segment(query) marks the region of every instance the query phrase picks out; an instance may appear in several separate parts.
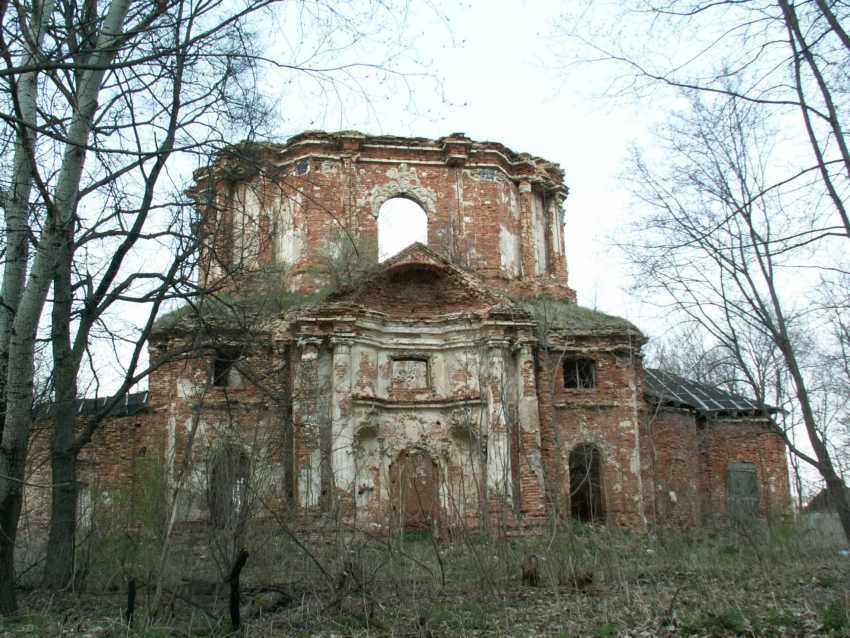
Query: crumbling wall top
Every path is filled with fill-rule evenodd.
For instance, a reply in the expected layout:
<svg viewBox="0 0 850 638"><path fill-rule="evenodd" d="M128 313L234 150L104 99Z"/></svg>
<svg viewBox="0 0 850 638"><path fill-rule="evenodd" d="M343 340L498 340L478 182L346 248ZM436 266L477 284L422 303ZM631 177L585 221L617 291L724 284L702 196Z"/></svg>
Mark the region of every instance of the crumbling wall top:
<svg viewBox="0 0 850 638"><path fill-rule="evenodd" d="M328 159L357 156L368 159L381 157L401 161L421 161L428 155L427 161L444 162L447 166L488 167L499 167L507 177L517 182L527 181L549 192L566 197L568 190L564 181L565 175L559 164L527 153L518 153L500 143L487 141L473 141L460 131L435 139L386 135L367 135L358 131L346 131L330 132L314 130L300 133L292 137L285 143L267 143L244 141L227 147L219 153L211 169L199 169L195 174L196 181L201 182L212 174L218 178L241 180L262 172L279 170L306 157Z"/></svg>

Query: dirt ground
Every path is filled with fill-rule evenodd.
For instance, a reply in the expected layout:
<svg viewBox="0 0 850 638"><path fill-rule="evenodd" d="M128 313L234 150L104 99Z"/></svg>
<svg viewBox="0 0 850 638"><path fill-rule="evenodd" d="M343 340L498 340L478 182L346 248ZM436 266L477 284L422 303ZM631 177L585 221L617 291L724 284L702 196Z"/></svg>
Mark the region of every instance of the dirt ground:
<svg viewBox="0 0 850 638"><path fill-rule="evenodd" d="M254 538L242 580L241 612L244 636L547 636L850 636L850 556L839 546L798 527L786 526L698 534L666 531L653 534L633 534L605 528L571 526L529 539L495 539L469 535L444 544L425 536L388 541L349 534L300 547L287 538ZM21 592L21 617L0 621L0 636L217 636L230 634L227 583L216 586L195 559L164 579L159 605L154 603L157 578L140 576L137 608L132 628L122 621L126 600L123 577L91 582L83 592L52 594L36 589ZM536 586L521 581L522 566L536 562L539 580Z"/></svg>

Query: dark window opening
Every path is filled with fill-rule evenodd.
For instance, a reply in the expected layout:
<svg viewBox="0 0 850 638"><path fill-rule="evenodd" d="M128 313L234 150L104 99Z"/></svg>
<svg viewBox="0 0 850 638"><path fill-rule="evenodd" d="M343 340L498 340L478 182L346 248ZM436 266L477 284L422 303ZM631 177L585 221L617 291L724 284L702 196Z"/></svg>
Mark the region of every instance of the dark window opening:
<svg viewBox="0 0 850 638"><path fill-rule="evenodd" d="M216 350L213 362L212 377L213 386L218 387L228 387L233 388L241 386L241 376L235 365L239 359L241 354L239 350L234 348L221 348Z"/></svg>
<svg viewBox="0 0 850 638"><path fill-rule="evenodd" d="M208 498L211 526L217 529L235 529L247 519L249 487L250 462L246 453L238 445L226 445L215 453L210 462L208 473Z"/></svg>
<svg viewBox="0 0 850 638"><path fill-rule="evenodd" d="M574 389L583 389L594 388L596 385L596 370L595 361L591 359L573 358L566 358L563 363L564 379L564 387Z"/></svg>
<svg viewBox="0 0 850 638"><path fill-rule="evenodd" d="M570 508L572 517L583 522L604 522L605 515L602 496L601 454L597 447L583 443L572 450L569 456Z"/></svg>

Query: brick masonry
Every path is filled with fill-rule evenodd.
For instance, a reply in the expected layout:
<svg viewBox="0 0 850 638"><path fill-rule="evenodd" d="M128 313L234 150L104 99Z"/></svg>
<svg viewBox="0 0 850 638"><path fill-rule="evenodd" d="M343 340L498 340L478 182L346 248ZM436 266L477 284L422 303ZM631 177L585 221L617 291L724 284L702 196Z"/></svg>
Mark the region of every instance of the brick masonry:
<svg viewBox="0 0 850 638"><path fill-rule="evenodd" d="M150 399L144 414L111 420L85 455L100 494L133 477L130 466L141 450L159 460L171 484L181 483L178 513L182 521L207 521L211 470L222 447L237 446L247 456L257 511L320 520L341 520L380 533L426 521L442 531L488 523L515 530L538 525L548 514L570 515L572 501L594 492L600 521L636 529L654 525L688 526L726 520L729 464L756 468L760 515L784 514L790 503L784 444L767 420L739 414L716 418L692 408L657 405L644 393L640 332L627 322L577 307L568 280L562 205L568 192L558 165L490 142L475 142L458 133L439 139L371 137L355 132L307 132L282 145L237 145L196 176L195 196L202 218L199 230L205 238L200 281L253 301L237 315L177 318L161 323L150 343L151 361L163 363L149 378ZM428 214L428 239L377 265L378 221L381 206L391 197L411 198ZM564 365L577 359L592 362L591 387L566 387ZM273 312L260 309L265 295L290 299L331 286L335 291L318 302L284 304ZM599 466L585 476L575 469L577 449L595 449ZM43 474L47 446L34 443L31 464ZM550 324L536 312L549 304L556 320ZM43 505L33 501L32 517Z"/></svg>

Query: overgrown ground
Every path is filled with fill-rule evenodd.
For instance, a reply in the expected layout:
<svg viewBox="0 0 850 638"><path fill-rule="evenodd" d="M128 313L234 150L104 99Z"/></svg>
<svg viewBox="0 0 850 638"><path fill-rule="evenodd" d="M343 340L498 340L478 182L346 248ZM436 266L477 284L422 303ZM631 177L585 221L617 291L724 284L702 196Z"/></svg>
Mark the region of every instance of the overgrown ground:
<svg viewBox="0 0 850 638"><path fill-rule="evenodd" d="M496 540L470 535L440 544L421 536L391 541L356 537L341 533L331 540L306 544L312 557L284 535L266 532L248 541L252 553L243 574L244 636L435 636L769 636L850 635L850 560L836 544L794 527L776 526L770 529L693 534L667 532L650 535L572 525L533 539ZM204 573L204 554L186 555L168 579L157 615L151 615L155 580L140 578L138 609L132 630L120 622L125 602L123 578L91 581L86 592L50 595L34 589L21 595L23 617L0 622L0 636L34 635L139 636L214 636L228 634L227 591L200 593L201 586L183 582ZM540 582L536 588L520 582L521 563L530 555L539 556Z"/></svg>

